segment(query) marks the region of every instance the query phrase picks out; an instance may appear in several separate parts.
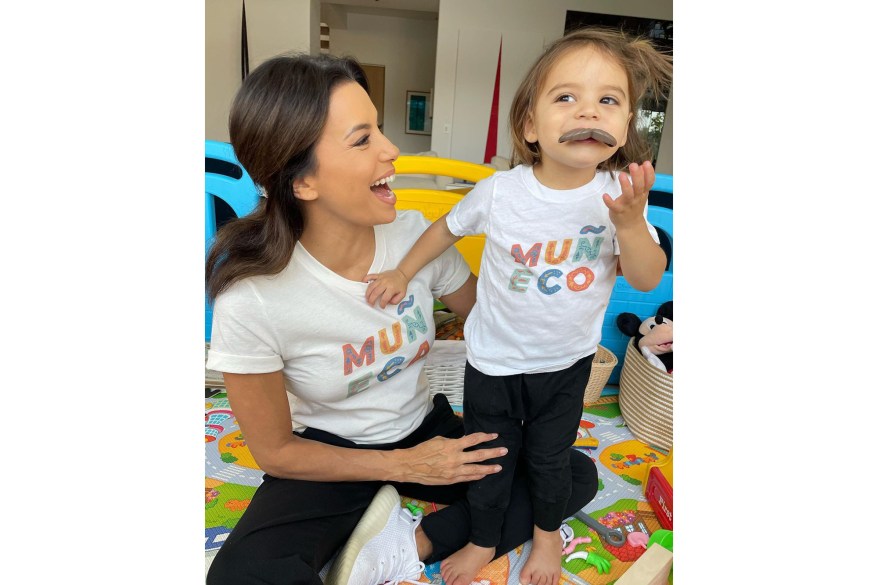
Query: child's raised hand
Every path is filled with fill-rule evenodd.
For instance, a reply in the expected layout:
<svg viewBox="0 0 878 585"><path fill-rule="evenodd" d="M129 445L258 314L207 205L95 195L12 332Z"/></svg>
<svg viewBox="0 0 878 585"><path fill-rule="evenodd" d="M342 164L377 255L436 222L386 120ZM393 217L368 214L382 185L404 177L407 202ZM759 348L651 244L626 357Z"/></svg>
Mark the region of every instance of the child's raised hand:
<svg viewBox="0 0 878 585"><path fill-rule="evenodd" d="M647 201L649 192L655 181L655 172L650 161L646 161L642 164L631 163L628 168L628 173L620 173L620 183L622 192L620 196L614 200L609 194L604 194L603 199L609 210L611 219L618 229L636 225L643 220L643 214Z"/></svg>
<svg viewBox="0 0 878 585"><path fill-rule="evenodd" d="M403 300L409 280L401 270L397 269L391 270L376 274L367 274L364 280L369 283L366 292L366 300L369 305L374 305L376 301L380 301L381 308L385 308L389 304L397 304Z"/></svg>

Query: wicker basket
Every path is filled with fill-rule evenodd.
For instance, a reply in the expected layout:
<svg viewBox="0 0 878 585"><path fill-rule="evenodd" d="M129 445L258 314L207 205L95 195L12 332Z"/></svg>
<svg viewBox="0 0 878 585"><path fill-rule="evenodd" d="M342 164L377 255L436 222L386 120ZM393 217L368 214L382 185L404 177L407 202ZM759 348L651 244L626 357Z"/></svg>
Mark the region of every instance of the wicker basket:
<svg viewBox="0 0 878 585"><path fill-rule="evenodd" d="M648 362L634 345L632 338L629 342L621 372L619 388L619 407L625 423L636 439L663 449L670 449L673 445L673 377Z"/></svg>
<svg viewBox="0 0 878 585"><path fill-rule="evenodd" d="M451 405L463 405L463 384L466 361L466 348L465 341L459 340L440 340L436 339L431 350L427 355L424 369L429 383L429 391L431 399L436 393L444 393Z"/></svg>
<svg viewBox="0 0 878 585"><path fill-rule="evenodd" d="M427 356L424 370L429 381L430 397L440 392L445 394L451 405L463 405L463 384L466 359L466 341L436 340L431 351ZM592 403L599 399L613 369L618 363L617 357L605 347L599 345L592 365L591 374L585 389L583 404Z"/></svg>
<svg viewBox="0 0 878 585"><path fill-rule="evenodd" d="M618 358L609 350L599 344L592 364L590 376L585 389L583 400L583 404L586 405L596 402L600 397L603 390L606 385L614 367L618 364Z"/></svg>

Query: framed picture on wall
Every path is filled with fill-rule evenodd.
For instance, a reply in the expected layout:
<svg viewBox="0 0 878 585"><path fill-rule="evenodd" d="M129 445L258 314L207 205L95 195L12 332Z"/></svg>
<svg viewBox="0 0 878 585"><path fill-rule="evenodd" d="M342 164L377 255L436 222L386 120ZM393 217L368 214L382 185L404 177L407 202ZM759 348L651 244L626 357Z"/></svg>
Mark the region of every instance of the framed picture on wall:
<svg viewBox="0 0 878 585"><path fill-rule="evenodd" d="M427 135L431 135L432 131L432 122L431 93L423 91L410 91L406 91L406 104L405 133L412 134Z"/></svg>

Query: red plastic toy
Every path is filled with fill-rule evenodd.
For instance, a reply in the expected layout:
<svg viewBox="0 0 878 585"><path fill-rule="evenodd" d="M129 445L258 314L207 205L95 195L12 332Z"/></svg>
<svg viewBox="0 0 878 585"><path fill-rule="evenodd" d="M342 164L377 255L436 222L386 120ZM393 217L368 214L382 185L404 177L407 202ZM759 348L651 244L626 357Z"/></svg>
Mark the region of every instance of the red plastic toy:
<svg viewBox="0 0 878 585"><path fill-rule="evenodd" d="M659 464L651 465L647 473L647 479L644 492L647 500L656 515L660 525L666 530L673 530L673 493L671 467L671 454L668 458ZM666 477L664 471L666 467L670 477Z"/></svg>

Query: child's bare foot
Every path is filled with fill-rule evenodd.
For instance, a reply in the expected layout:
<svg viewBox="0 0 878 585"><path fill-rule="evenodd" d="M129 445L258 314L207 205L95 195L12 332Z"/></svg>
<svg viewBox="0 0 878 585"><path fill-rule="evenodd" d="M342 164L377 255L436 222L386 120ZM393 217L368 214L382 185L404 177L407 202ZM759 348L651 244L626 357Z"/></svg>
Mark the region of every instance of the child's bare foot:
<svg viewBox="0 0 878 585"><path fill-rule="evenodd" d="M561 564L562 540L559 530L548 532L534 526L533 546L529 556L520 574L520 582L524 585L558 585L561 573Z"/></svg>
<svg viewBox="0 0 878 585"><path fill-rule="evenodd" d="M447 585L470 585L474 580L479 570L486 565L493 559L495 552L495 547L485 548L468 542L465 546L441 562L440 567L440 574Z"/></svg>

